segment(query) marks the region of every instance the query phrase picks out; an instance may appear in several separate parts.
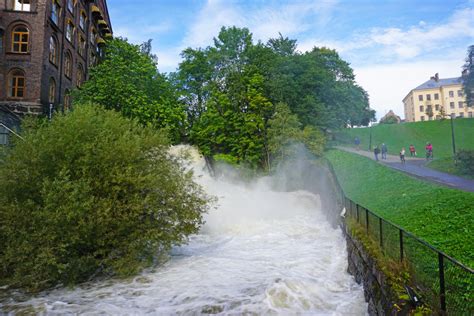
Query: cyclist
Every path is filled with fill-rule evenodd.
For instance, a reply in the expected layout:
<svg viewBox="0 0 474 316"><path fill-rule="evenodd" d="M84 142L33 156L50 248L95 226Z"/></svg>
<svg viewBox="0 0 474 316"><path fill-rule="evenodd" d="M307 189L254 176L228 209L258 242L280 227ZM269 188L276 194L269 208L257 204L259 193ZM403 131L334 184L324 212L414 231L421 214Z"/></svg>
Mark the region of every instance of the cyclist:
<svg viewBox="0 0 474 316"><path fill-rule="evenodd" d="M425 145L426 154L426 158L427 160L432 159L433 159L433 148L432 144L428 142L426 146Z"/></svg>

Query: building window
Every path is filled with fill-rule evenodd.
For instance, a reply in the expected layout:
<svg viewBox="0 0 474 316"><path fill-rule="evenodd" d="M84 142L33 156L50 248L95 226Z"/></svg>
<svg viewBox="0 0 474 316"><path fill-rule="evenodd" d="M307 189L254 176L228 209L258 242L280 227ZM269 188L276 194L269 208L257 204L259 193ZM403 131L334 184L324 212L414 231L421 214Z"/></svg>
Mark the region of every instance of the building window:
<svg viewBox="0 0 474 316"><path fill-rule="evenodd" d="M86 48L86 41L80 34L79 39L79 44L78 51L81 56L84 56Z"/></svg>
<svg viewBox="0 0 474 316"><path fill-rule="evenodd" d="M473 112L468 112L468 116L469 118L473 118Z"/></svg>
<svg viewBox="0 0 474 316"><path fill-rule="evenodd" d="M453 109L455 108L455 103L454 102L450 102L450 108Z"/></svg>
<svg viewBox="0 0 474 316"><path fill-rule="evenodd" d="M456 113L452 113L451 112L450 117L454 119L456 117L455 114Z"/></svg>
<svg viewBox="0 0 474 316"><path fill-rule="evenodd" d="M90 34L90 40L91 44L95 45L96 43L97 37L97 33L95 29L93 28L92 27Z"/></svg>
<svg viewBox="0 0 474 316"><path fill-rule="evenodd" d="M426 95L426 100L429 101L431 100L431 95L429 94Z"/></svg>
<svg viewBox="0 0 474 316"><path fill-rule="evenodd" d="M74 13L74 0L67 0L67 5L68 11L72 13L73 15Z"/></svg>
<svg viewBox="0 0 474 316"><path fill-rule="evenodd" d="M59 19L61 8L58 0L52 0L51 18L52 21L57 25L59 25Z"/></svg>
<svg viewBox="0 0 474 316"><path fill-rule="evenodd" d="M441 117L440 115L436 115L436 119L438 120L442 118Z"/></svg>
<svg viewBox="0 0 474 316"><path fill-rule="evenodd" d="M464 96L463 95L463 91L462 90L458 90L457 92L457 96L460 97Z"/></svg>
<svg viewBox="0 0 474 316"><path fill-rule="evenodd" d="M84 81L84 72L83 68L81 64L79 64L77 72L76 81L76 83L77 87L81 87L81 86Z"/></svg>
<svg viewBox="0 0 474 316"><path fill-rule="evenodd" d="M419 97L418 95L419 101L423 101L423 95L419 95Z"/></svg>
<svg viewBox="0 0 474 316"><path fill-rule="evenodd" d="M419 107L420 112L424 112L424 107L425 106L421 105Z"/></svg>
<svg viewBox="0 0 474 316"><path fill-rule="evenodd" d="M425 121L425 117L423 116L420 117L421 121Z"/></svg>
<svg viewBox="0 0 474 316"><path fill-rule="evenodd" d="M12 34L12 52L19 53L28 53L29 49L29 31L26 27L22 26L18 26L13 29Z"/></svg>
<svg viewBox="0 0 474 316"><path fill-rule="evenodd" d="M440 94L436 93L434 95L434 100L439 100L439 95Z"/></svg>
<svg viewBox="0 0 474 316"><path fill-rule="evenodd" d="M463 118L464 117L464 113L462 111L459 115L459 117Z"/></svg>
<svg viewBox="0 0 474 316"><path fill-rule="evenodd" d="M440 105L438 104L435 105L435 110L438 111L439 111Z"/></svg>
<svg viewBox="0 0 474 316"><path fill-rule="evenodd" d="M49 88L48 101L50 104L54 104L55 100L56 90L56 84L53 78L50 78L49 83Z"/></svg>
<svg viewBox="0 0 474 316"><path fill-rule="evenodd" d="M58 53L58 47L56 39L52 36L50 38L49 56L49 60L52 64L57 65Z"/></svg>
<svg viewBox="0 0 474 316"><path fill-rule="evenodd" d="M75 29L73 24L71 20L70 19L67 23L66 28L66 37L69 42L73 43L74 35L74 29Z"/></svg>
<svg viewBox="0 0 474 316"><path fill-rule="evenodd" d="M71 54L68 52L66 52L64 65L65 69L65 76L69 78L72 78L72 71L73 63Z"/></svg>
<svg viewBox="0 0 474 316"><path fill-rule="evenodd" d="M95 54L92 49L91 47L89 57L89 66L91 67L95 65L96 65L96 61L97 59Z"/></svg>
<svg viewBox="0 0 474 316"><path fill-rule="evenodd" d="M11 0L11 8L16 11L31 11L31 0Z"/></svg>
<svg viewBox="0 0 474 316"><path fill-rule="evenodd" d="M85 30L86 21L87 17L86 19L86 13L83 11L82 10L79 18L79 25L82 30Z"/></svg>
<svg viewBox="0 0 474 316"><path fill-rule="evenodd" d="M454 91L449 91L449 97L454 97Z"/></svg>
<svg viewBox="0 0 474 316"><path fill-rule="evenodd" d="M70 92L67 88L65 91L64 100L64 111L68 111L71 107L71 97Z"/></svg>
<svg viewBox="0 0 474 316"><path fill-rule="evenodd" d="M461 101L459 101L458 104L458 108L462 109L464 107L464 103Z"/></svg>
<svg viewBox="0 0 474 316"><path fill-rule="evenodd" d="M9 76L8 85L9 83L8 92L8 97L12 98L16 98L19 99L24 98L25 94L25 75L23 71L21 70L14 70L10 72Z"/></svg>

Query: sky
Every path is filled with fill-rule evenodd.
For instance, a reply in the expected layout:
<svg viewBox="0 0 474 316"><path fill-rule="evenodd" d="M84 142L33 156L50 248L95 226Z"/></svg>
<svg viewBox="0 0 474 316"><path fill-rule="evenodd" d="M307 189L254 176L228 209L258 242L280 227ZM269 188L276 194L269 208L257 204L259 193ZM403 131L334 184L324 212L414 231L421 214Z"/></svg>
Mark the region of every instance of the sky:
<svg viewBox="0 0 474 316"><path fill-rule="evenodd" d="M474 0L305 0L283 1L245 0L152 0L107 0L114 36L126 37L131 43L139 44L152 38L153 51L158 57L159 72L174 72L181 60L180 53L187 47L197 48L210 46L222 26L248 27L255 42L259 40L264 42L281 34L297 41L299 51L304 52L316 46L335 49L344 60L349 62L355 73L357 82L369 93L371 107L377 111L377 118L381 118L391 109L403 118L404 114L402 100L412 89L426 81L437 72L441 78L459 77L467 54L467 47L474 44Z"/></svg>

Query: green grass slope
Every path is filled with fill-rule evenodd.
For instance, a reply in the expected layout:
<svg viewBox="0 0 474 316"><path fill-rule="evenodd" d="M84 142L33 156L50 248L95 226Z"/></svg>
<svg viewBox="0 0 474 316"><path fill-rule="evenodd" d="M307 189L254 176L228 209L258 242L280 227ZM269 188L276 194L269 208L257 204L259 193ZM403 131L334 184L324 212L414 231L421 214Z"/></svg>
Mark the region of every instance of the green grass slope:
<svg viewBox="0 0 474 316"><path fill-rule="evenodd" d="M337 150L330 150L324 155L332 164L340 183L348 197L357 203L369 209L380 216L400 226L444 252L470 267L474 267L474 194L467 192L446 188L410 177L400 172L390 169L367 158Z"/></svg>
<svg viewBox="0 0 474 316"><path fill-rule="evenodd" d="M417 151L418 156L424 157L425 153L424 148L427 142L431 142L433 146L435 158L446 158L452 156L451 128L449 119L441 121L432 121L397 124L380 124L371 128L356 128L343 130L336 133L336 139L340 142L353 144L354 137L358 136L361 141L361 148L367 150L369 145L370 129L372 129L372 145L386 143L390 154L398 154L402 147L405 147L409 156L408 149L410 143L414 145ZM474 150L474 118L458 118L454 120L455 140L457 149L469 149Z"/></svg>

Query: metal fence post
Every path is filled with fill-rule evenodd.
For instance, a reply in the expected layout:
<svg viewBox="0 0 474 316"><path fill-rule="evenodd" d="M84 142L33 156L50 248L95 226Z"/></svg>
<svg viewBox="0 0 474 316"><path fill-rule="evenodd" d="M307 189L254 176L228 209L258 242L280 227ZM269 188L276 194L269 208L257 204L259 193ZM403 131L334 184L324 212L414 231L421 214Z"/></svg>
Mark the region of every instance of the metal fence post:
<svg viewBox="0 0 474 316"><path fill-rule="evenodd" d="M357 222L359 223L360 222L359 217L360 217L359 214L359 205L357 204L356 208L356 212Z"/></svg>
<svg viewBox="0 0 474 316"><path fill-rule="evenodd" d="M440 307L443 312L446 312L446 298L445 287L444 268L444 256L440 253L438 253L439 269L439 274L440 294Z"/></svg>
<svg viewBox="0 0 474 316"><path fill-rule="evenodd" d="M382 250L383 248L383 239L382 224L382 219L383 218L379 217L379 230L380 242L380 246Z"/></svg>
<svg viewBox="0 0 474 316"><path fill-rule="evenodd" d="M403 261L404 257L403 240L403 232L400 228L399 231L399 238L400 254L400 261Z"/></svg>
<svg viewBox="0 0 474 316"><path fill-rule="evenodd" d="M365 214L366 212L366 229L368 235L369 232L369 220L368 213L368 209L364 209L366 210Z"/></svg>

